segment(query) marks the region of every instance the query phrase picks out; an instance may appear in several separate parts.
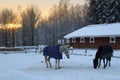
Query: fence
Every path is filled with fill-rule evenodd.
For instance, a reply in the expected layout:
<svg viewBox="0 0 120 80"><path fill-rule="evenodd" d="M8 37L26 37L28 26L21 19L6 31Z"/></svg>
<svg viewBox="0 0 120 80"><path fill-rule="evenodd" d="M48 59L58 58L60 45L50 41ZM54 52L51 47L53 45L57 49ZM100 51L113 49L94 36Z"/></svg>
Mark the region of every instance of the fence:
<svg viewBox="0 0 120 80"><path fill-rule="evenodd" d="M8 54L9 53L15 52L24 53L29 53L31 52L34 53L32 52L36 53L40 53L44 50L42 49L46 46L21 46L17 47L0 47L0 53Z"/></svg>

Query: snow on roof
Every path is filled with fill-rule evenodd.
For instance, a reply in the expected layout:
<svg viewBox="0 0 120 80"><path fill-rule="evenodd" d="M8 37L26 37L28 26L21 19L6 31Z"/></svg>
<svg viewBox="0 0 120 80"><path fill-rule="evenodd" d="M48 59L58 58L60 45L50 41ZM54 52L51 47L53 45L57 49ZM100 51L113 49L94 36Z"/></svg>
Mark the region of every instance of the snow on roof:
<svg viewBox="0 0 120 80"><path fill-rule="evenodd" d="M113 23L111 24L103 24L93 25L89 25L80 29L77 30L64 36L64 38L69 39L69 38L80 37L102 37L115 36L120 36L120 23Z"/></svg>

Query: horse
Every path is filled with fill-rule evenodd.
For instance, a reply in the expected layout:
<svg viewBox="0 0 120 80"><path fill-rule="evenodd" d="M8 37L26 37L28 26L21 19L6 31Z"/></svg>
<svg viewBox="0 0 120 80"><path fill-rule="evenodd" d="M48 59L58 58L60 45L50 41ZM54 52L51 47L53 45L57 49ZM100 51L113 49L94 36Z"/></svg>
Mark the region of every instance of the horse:
<svg viewBox="0 0 120 80"><path fill-rule="evenodd" d="M110 64L111 58L113 55L113 50L111 46L109 45L103 45L99 47L96 53L95 58L94 60L93 58L93 66L95 70L97 67L99 68L101 64L101 60L103 60L104 65L103 69L104 67L104 70L107 65L109 60L109 66L112 66ZM106 60L106 64L105 62Z"/></svg>
<svg viewBox="0 0 120 80"><path fill-rule="evenodd" d="M55 60L55 69L60 69L61 68L60 65L60 59L62 59L62 53L66 53L65 54L68 59L70 56L68 49L69 46L67 45L56 45L54 46L46 46L43 50L43 54L45 59L46 67L46 68L50 68L48 67L52 68L51 61L50 63L50 58L54 58Z"/></svg>

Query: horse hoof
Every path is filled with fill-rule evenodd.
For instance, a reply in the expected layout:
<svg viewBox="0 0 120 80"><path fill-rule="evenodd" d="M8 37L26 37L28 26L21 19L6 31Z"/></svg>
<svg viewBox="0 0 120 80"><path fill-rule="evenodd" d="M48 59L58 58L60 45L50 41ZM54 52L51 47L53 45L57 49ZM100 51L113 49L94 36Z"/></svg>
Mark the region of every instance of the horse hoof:
<svg viewBox="0 0 120 80"><path fill-rule="evenodd" d="M45 67L48 68L48 66Z"/></svg>
<svg viewBox="0 0 120 80"><path fill-rule="evenodd" d="M58 67L59 70L61 67Z"/></svg>

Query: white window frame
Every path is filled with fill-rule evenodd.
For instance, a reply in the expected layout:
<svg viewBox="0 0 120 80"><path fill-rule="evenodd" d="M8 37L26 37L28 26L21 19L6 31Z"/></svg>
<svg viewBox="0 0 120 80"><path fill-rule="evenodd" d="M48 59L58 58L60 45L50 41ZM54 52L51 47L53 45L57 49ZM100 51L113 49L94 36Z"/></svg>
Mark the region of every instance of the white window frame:
<svg viewBox="0 0 120 80"><path fill-rule="evenodd" d="M61 41L61 44L65 44L65 42L63 38Z"/></svg>
<svg viewBox="0 0 120 80"><path fill-rule="evenodd" d="M62 44L61 39L58 39L58 44Z"/></svg>
<svg viewBox="0 0 120 80"><path fill-rule="evenodd" d="M76 43L76 38L72 38L72 43Z"/></svg>
<svg viewBox="0 0 120 80"><path fill-rule="evenodd" d="M58 39L58 44L64 44L64 39Z"/></svg>
<svg viewBox="0 0 120 80"><path fill-rule="evenodd" d="M85 38L83 37L80 38L80 43L85 43Z"/></svg>
<svg viewBox="0 0 120 80"><path fill-rule="evenodd" d="M66 43L70 43L70 39L66 39Z"/></svg>
<svg viewBox="0 0 120 80"><path fill-rule="evenodd" d="M116 37L110 37L110 43L116 43Z"/></svg>
<svg viewBox="0 0 120 80"><path fill-rule="evenodd" d="M90 37L90 43L94 43L94 37Z"/></svg>

